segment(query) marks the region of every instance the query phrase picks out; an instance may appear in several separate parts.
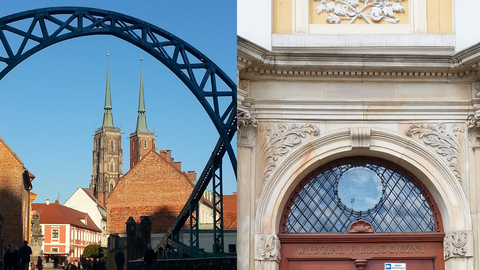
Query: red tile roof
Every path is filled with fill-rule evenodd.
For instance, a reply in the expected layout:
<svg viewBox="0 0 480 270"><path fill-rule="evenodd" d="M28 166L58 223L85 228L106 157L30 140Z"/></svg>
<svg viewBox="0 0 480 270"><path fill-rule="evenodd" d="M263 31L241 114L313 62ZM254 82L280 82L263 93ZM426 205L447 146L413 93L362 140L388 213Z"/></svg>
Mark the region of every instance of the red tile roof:
<svg viewBox="0 0 480 270"><path fill-rule="evenodd" d="M227 229L236 229L237 227L237 193L235 192L231 195L223 195L223 201L224 223L224 228Z"/></svg>
<svg viewBox="0 0 480 270"><path fill-rule="evenodd" d="M32 203L32 209L40 212L40 224L69 224L81 228L87 229L93 231L102 232L95 224L88 214L62 205L57 201L54 203L50 203L47 205L44 203ZM81 221L86 220L86 224Z"/></svg>

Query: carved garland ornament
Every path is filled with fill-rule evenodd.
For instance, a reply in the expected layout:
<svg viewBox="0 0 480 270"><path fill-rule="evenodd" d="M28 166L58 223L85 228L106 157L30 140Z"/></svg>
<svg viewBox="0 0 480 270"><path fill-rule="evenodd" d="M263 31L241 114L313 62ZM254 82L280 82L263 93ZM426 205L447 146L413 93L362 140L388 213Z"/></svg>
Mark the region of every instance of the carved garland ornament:
<svg viewBox="0 0 480 270"><path fill-rule="evenodd" d="M256 259L261 260L274 260L278 262L280 262L281 257L280 252L280 241L277 235L257 235L257 254Z"/></svg>
<svg viewBox="0 0 480 270"><path fill-rule="evenodd" d="M321 2L316 9L317 14L320 14L324 11L330 14L326 20L329 24L339 24L341 20L348 20L348 24L352 24L359 18L370 24L373 22L379 22L383 20L392 24L396 24L400 19L395 19L395 13L405 12L401 2L405 0L313 0ZM359 5L361 1L364 5Z"/></svg>
<svg viewBox="0 0 480 270"><path fill-rule="evenodd" d="M406 135L411 137L415 134L418 134L418 138L425 144L433 148L438 155L447 163L457 179L461 182L461 166L460 159L462 151L462 136L458 136L464 132L464 130L459 124L452 124L440 123L438 124L414 124L409 127L406 132Z"/></svg>
<svg viewBox="0 0 480 270"><path fill-rule="evenodd" d="M461 257L466 256L468 250L467 247L468 238L468 234L465 232L459 231L461 232L451 232L447 234L446 235L444 239L444 256L445 260L446 260L452 257Z"/></svg>
<svg viewBox="0 0 480 270"><path fill-rule="evenodd" d="M260 128L260 132L264 133L262 145L262 153L264 154L265 162L264 168L263 183L269 178L276 165L276 163L280 157L288 153L290 148L301 143L302 139L306 137L307 133L317 137L320 133L318 127L310 124L278 124L278 127L272 124L268 124Z"/></svg>

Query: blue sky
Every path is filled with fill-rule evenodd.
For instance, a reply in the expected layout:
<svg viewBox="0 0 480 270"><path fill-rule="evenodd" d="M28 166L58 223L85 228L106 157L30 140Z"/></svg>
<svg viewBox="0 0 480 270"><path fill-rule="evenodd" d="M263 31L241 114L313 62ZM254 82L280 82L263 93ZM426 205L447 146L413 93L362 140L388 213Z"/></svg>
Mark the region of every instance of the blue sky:
<svg viewBox="0 0 480 270"><path fill-rule="evenodd" d="M137 47L112 36L93 36L73 39L53 45L35 54L17 66L0 81L0 136L23 162L26 168L36 176L32 191L38 195L36 202L59 199L63 204L78 187L88 187L91 181L93 140L94 130L102 126L107 62L106 53L110 54L109 59L114 125L122 128L123 174L129 170L128 134L135 131L140 73L140 58L143 58L143 77L148 130L155 130L158 149L171 149L174 160L182 162L182 171L195 171L200 175L218 139L218 134L204 110L188 88L169 70L158 61ZM191 1L164 0L160 1L89 1L50 0L46 1L21 1L5 0L0 3L0 17L32 9L59 6L82 6L110 10L135 17L164 29L179 37L196 48L212 60L236 82L236 1L217 1L213 0ZM236 190L236 182L228 159L224 159L224 194L230 194Z"/></svg>

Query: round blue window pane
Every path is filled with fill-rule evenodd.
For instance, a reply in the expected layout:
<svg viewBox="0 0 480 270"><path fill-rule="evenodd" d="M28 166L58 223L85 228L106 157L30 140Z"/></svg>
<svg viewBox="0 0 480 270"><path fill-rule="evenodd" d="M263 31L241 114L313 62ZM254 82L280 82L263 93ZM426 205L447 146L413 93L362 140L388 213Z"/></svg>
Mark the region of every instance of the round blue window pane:
<svg viewBox="0 0 480 270"><path fill-rule="evenodd" d="M338 196L343 204L347 207L355 211L366 211L376 206L380 202L382 195L382 184L381 180L375 172L367 168L359 167L352 168L345 172L340 178L338 182Z"/></svg>

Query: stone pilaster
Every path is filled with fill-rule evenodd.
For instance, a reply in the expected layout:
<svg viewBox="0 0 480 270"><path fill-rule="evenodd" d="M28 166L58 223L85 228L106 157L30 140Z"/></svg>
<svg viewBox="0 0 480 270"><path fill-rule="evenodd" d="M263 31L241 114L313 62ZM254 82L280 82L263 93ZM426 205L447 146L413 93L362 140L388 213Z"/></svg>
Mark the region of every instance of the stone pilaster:
<svg viewBox="0 0 480 270"><path fill-rule="evenodd" d="M248 97L248 93L249 81L241 81L239 84L240 88L237 91L238 102L237 107L237 162L238 166L237 171L237 215L238 219L237 224L237 235L242 236L237 238L237 269L244 270L255 269L253 250L254 237L255 205L254 206L256 187L255 189L256 178L255 176L256 160L255 156L256 148L257 123L253 98Z"/></svg>

